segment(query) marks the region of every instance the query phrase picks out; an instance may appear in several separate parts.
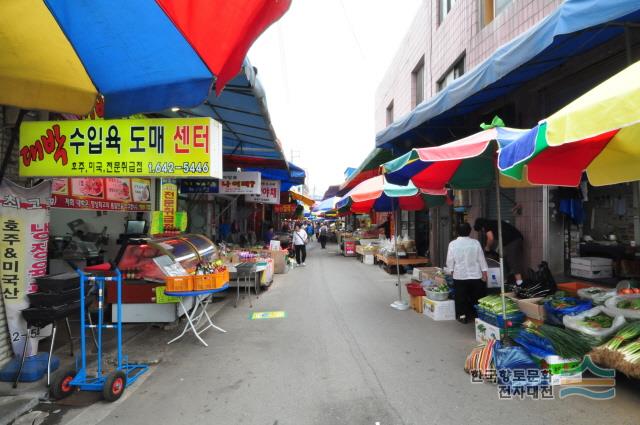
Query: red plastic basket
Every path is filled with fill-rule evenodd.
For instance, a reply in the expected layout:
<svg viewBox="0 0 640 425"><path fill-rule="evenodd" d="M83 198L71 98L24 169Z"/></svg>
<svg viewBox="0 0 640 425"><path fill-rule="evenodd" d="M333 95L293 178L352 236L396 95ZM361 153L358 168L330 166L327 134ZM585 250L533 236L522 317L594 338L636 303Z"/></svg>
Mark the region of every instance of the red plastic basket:
<svg viewBox="0 0 640 425"><path fill-rule="evenodd" d="M425 293L423 288L420 283L415 283L411 282L406 284L407 291L410 295L415 296L426 296L426 293Z"/></svg>

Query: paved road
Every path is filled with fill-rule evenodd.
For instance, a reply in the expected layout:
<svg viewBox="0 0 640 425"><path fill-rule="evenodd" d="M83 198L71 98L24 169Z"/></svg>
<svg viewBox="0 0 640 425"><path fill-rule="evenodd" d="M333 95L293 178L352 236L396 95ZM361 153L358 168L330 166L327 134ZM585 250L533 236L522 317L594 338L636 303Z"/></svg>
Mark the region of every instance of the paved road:
<svg viewBox="0 0 640 425"><path fill-rule="evenodd" d="M210 344L208 349L198 345L191 338L170 349L157 369L124 400L113 405L110 415L99 423L105 425L194 424L309 425L490 424L538 423L597 424L638 424L640 392L629 383L620 388L615 401L597 402L577 398L558 401L498 401L496 386L472 383L462 369L465 357L474 344L473 326L449 322L436 322L410 311L400 312L388 307L395 297L394 278L378 268L336 255L337 248L331 244L326 251L312 243L306 268L296 268L286 275L278 275L272 288L254 303L254 311L285 310L286 319L248 321L250 310L246 302L237 308L227 307L217 316L218 324L229 331L225 334L210 332L205 337Z"/></svg>

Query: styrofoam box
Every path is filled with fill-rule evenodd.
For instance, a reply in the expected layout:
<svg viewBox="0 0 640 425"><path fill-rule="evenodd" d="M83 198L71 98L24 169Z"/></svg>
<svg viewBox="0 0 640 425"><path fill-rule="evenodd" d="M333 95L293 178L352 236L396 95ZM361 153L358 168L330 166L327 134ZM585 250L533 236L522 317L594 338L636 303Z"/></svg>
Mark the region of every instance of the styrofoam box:
<svg viewBox="0 0 640 425"><path fill-rule="evenodd" d="M488 323L480 319L476 318L475 321L475 327L476 341L479 343L484 343L491 339L497 340L501 340L502 335L503 335L505 331L496 326Z"/></svg>
<svg viewBox="0 0 640 425"><path fill-rule="evenodd" d="M424 296L424 309L423 314L432 319L438 321L451 320L455 320L455 304L453 300L441 301L437 301L431 300Z"/></svg>
<svg viewBox="0 0 640 425"><path fill-rule="evenodd" d="M571 270L571 275L577 277L596 279L603 278L610 278L614 275L611 268L599 270L586 270L572 265Z"/></svg>
<svg viewBox="0 0 640 425"><path fill-rule="evenodd" d="M613 262L610 258L590 257L572 257L571 260L571 266L574 267L574 266L582 268L586 266L592 269L598 269L607 268L607 267L611 268Z"/></svg>
<svg viewBox="0 0 640 425"><path fill-rule="evenodd" d="M363 257L363 263L369 265L373 265L374 263L374 255L370 254L365 254Z"/></svg>

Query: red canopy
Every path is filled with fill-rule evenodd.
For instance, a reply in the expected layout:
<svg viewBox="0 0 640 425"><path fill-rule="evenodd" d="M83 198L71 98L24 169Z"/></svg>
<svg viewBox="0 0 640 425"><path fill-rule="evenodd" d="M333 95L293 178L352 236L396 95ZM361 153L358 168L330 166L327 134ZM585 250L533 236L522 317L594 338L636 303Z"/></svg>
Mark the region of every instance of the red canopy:
<svg viewBox="0 0 640 425"><path fill-rule="evenodd" d="M292 0L156 0L189 42L196 50L208 67L216 75L216 94L220 93L227 82L237 75L249 48L259 35L274 22L284 15L290 6Z"/></svg>

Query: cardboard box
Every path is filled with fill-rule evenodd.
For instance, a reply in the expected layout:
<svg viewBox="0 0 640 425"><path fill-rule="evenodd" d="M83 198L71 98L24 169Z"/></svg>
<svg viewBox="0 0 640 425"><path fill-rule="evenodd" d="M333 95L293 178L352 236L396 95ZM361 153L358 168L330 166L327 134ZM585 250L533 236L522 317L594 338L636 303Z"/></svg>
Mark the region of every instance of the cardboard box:
<svg viewBox="0 0 640 425"><path fill-rule="evenodd" d="M423 313L424 307L423 300L424 296L414 296L410 295L410 305L411 309L412 309L418 313Z"/></svg>
<svg viewBox="0 0 640 425"><path fill-rule="evenodd" d="M538 298L524 299L518 299L513 292L505 293L505 296L517 302L519 308L527 317L535 320L544 321L546 317L546 312L543 305L536 304L537 302L543 299L542 297Z"/></svg>
<svg viewBox="0 0 640 425"><path fill-rule="evenodd" d="M431 300L426 297L423 297L423 307L424 309L423 314L432 319L437 321L450 320L455 320L455 304L453 300L441 301L437 301Z"/></svg>
<svg viewBox="0 0 640 425"><path fill-rule="evenodd" d="M372 254L366 254L364 255L363 256L363 263L369 265L374 265L375 261L374 260L374 255Z"/></svg>
<svg viewBox="0 0 640 425"><path fill-rule="evenodd" d="M438 267L415 267L413 270L413 278L420 281L424 280L429 279L433 280L436 276L442 269Z"/></svg>
<svg viewBox="0 0 640 425"><path fill-rule="evenodd" d="M504 329L488 323L480 319L476 318L475 321L475 327L476 341L479 343L486 343L489 339L500 340L505 337L506 330ZM510 337L515 337L515 334L518 333L520 328L510 328L509 333Z"/></svg>

